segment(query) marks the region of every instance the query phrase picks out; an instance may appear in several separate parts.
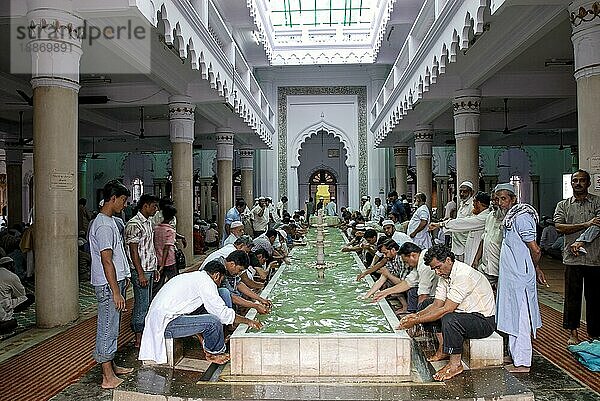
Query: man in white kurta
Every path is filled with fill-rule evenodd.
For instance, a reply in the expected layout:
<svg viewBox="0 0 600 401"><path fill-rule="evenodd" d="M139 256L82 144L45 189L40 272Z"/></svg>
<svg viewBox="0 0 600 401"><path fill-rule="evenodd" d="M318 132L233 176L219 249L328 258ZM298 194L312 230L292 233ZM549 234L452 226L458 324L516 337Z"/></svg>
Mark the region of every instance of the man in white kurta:
<svg viewBox="0 0 600 401"><path fill-rule="evenodd" d="M460 200L457 208L456 218L464 218L472 215L473 203L474 185L469 181L463 181L459 187L459 196ZM452 232L452 251L457 259L461 261L464 261L465 246L466 244L468 233L466 232Z"/></svg>
<svg viewBox="0 0 600 401"><path fill-rule="evenodd" d="M485 225L487 216L490 212L489 208L490 200L490 195L480 192L474 197L472 215L465 217L458 217L455 219L430 224L430 230L440 227L446 232L455 233L466 233L467 237L464 249L464 264L472 265L479 246Z"/></svg>
<svg viewBox="0 0 600 401"><path fill-rule="evenodd" d="M539 266L541 251L536 241L537 212L528 204L518 203L513 185L508 183L497 185L496 190L500 208L507 213L503 221L503 230L504 234L500 255L499 276L497 294L497 329L509 335L509 350L514 364L506 367L510 372L517 373L529 372L532 358L531 334L535 337L536 331L542 325L537 296L536 278L541 283L546 283L545 277Z"/></svg>
<svg viewBox="0 0 600 401"><path fill-rule="evenodd" d="M479 247L472 265L485 275L495 291L498 280L500 252L502 241L503 232L502 228L503 214L499 208L496 195L492 193L492 210L487 216Z"/></svg>
<svg viewBox="0 0 600 401"><path fill-rule="evenodd" d="M225 275L225 268L219 261L213 261L206 266L204 270L177 275L166 283L153 300L147 315L139 355L139 360L152 361L159 364L167 363L166 338L178 338L199 334L203 335L203 345L207 360L216 363L226 363L230 357L225 353L223 326L235 323L245 323L252 327L259 329L261 326L260 322L251 320L236 314L231 307L231 300L226 289L217 289ZM190 315L200 307L204 308L205 313L194 315ZM245 269L239 266L240 273ZM229 300L227 305L225 299Z"/></svg>
<svg viewBox="0 0 600 401"><path fill-rule="evenodd" d="M407 233L414 243L418 245L423 249L427 249L431 247L432 243L432 239L428 229L430 221L430 212L428 207L426 204L426 196L420 192L415 195L415 205L417 208L410 220L407 229Z"/></svg>

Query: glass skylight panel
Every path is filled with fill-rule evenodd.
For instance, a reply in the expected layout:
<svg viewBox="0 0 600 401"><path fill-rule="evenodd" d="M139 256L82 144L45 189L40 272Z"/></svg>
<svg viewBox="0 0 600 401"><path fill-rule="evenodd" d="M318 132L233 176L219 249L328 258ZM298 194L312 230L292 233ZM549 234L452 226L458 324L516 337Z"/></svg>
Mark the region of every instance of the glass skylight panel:
<svg viewBox="0 0 600 401"><path fill-rule="evenodd" d="M296 28L304 26L320 27L357 26L369 26L372 19L372 0L269 0L271 12L271 20L274 27L279 27Z"/></svg>
<svg viewBox="0 0 600 401"><path fill-rule="evenodd" d="M261 40L265 40L265 47L270 62L274 65L294 64L361 63L370 63L375 60L388 21L396 0L247 0L250 8L250 14L255 15L259 22L257 26Z"/></svg>

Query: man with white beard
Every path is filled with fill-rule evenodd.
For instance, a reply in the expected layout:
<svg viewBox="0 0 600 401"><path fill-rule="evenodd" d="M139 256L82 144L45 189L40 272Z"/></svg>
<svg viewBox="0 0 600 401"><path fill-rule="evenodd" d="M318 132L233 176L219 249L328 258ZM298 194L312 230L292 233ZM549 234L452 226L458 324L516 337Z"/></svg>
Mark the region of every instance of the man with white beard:
<svg viewBox="0 0 600 401"><path fill-rule="evenodd" d="M498 199L495 193L496 189L493 190L491 200L491 212L487 215L484 228L478 248L476 252L472 266L480 271L488 280L495 292L498 280L500 250L502 243L502 222L507 212L501 210L498 205Z"/></svg>
<svg viewBox="0 0 600 401"><path fill-rule="evenodd" d="M473 203L474 185L469 181L465 181L460 184L458 191L460 200L458 205L458 209L456 214L456 218L464 218L472 215ZM452 232L452 245L451 249L457 260L464 261L465 246L467 240L468 232Z"/></svg>

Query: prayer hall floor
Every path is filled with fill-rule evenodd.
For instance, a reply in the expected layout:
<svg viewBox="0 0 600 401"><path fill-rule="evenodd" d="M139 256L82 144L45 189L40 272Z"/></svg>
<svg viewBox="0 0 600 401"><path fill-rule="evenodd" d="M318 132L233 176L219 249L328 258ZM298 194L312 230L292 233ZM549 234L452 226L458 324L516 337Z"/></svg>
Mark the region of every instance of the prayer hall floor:
<svg viewBox="0 0 600 401"><path fill-rule="evenodd" d="M171 375L163 370L140 368L135 348L123 340L117 362L127 366L134 366L136 370L115 393L116 399L126 400L149 399L155 400L210 399L249 399L292 400L298 399L399 400L467 399L484 398L526 400L533 394L536 400L565 401L569 400L600 401L600 394L593 390L595 383L600 383L600 374L587 371L574 362L558 334L562 329L556 319L562 317L563 265L558 261L544 258L542 264L551 287L539 289L543 323L548 330L547 336L542 342L542 335L536 340L532 373L513 376L498 368L467 372L445 383L399 383L394 385L361 383L352 384L312 383L223 383L215 382L196 384L202 376L200 372L177 370ZM61 330L30 329L21 334L0 343L0 367L16 377L1 384L0 400L113 400L113 391L100 389L100 369L91 362L95 325L83 319L71 328L78 330L71 340L65 341L47 356L40 356L38 349L61 335ZM47 366L52 373L52 385L45 384L42 371ZM122 338L131 338L127 315ZM75 347L83 347L81 361L73 357ZM24 387L30 393L26 398L19 396L17 390ZM85 347L73 340L88 337ZM578 375L573 369L573 364L580 369ZM18 358L27 359L17 366Z"/></svg>

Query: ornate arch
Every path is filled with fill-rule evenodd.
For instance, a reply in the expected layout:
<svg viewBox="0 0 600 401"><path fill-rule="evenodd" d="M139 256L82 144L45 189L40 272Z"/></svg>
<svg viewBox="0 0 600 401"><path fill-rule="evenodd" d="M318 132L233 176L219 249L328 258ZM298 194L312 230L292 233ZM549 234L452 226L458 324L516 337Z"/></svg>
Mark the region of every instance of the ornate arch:
<svg viewBox="0 0 600 401"><path fill-rule="evenodd" d="M353 166L356 155L353 149L351 141L347 134L340 128L323 120L321 120L305 128L301 132L292 143L289 164L290 162L290 167L298 167L300 163L300 151L305 141L323 131L332 135L342 143L346 152L346 158L345 163L347 167Z"/></svg>

